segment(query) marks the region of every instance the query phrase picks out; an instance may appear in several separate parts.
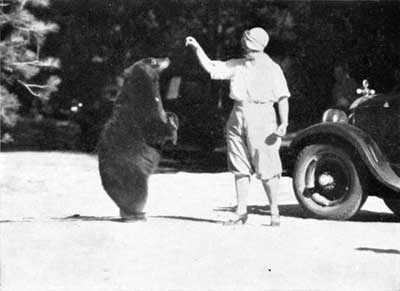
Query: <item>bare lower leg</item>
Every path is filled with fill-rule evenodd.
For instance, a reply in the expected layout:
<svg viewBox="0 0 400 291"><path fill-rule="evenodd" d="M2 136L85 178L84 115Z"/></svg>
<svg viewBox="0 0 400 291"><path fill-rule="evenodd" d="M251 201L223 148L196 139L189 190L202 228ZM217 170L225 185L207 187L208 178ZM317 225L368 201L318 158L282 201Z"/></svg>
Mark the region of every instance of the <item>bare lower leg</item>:
<svg viewBox="0 0 400 291"><path fill-rule="evenodd" d="M275 177L269 180L262 180L262 183L268 199L269 200L271 215L275 215L279 214L278 199L278 184L279 178Z"/></svg>
<svg viewBox="0 0 400 291"><path fill-rule="evenodd" d="M239 215L246 213L247 213L247 199L249 190L250 178L249 176L241 175L235 175L236 196L237 198L237 208L236 213Z"/></svg>

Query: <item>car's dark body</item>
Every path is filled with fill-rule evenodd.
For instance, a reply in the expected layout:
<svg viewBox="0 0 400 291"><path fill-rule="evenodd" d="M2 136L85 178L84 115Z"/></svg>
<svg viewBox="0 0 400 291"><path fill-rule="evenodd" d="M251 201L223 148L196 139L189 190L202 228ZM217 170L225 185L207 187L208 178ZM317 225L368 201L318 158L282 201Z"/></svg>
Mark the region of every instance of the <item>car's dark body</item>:
<svg viewBox="0 0 400 291"><path fill-rule="evenodd" d="M291 153L298 158L293 163L288 165L289 171L293 176L296 195L299 201L308 213L314 216L322 218L347 219L354 215L365 201L366 197L370 195L381 197L397 215L400 203L400 93L387 94L365 95L356 100L352 105L346 122L325 121L311 126L300 131L292 141L290 147ZM312 179L305 174L298 172L307 170L313 161L317 163L325 159L330 161L324 163L324 169L319 172L320 176L335 178L333 173L341 171L339 165L331 173L329 169L329 163L336 159L338 164L343 160L349 159L356 170L356 181L352 178L350 174L344 173L350 177L345 179L350 185L343 191L343 197L337 200L335 206L339 210L339 204L344 203L352 190L350 181L354 181L360 184L361 193L358 204L351 213L335 215L334 211L326 216L323 211L329 209L325 206L316 205L321 208L314 211L314 208L307 209L307 194L311 196L318 192L329 192L324 185L318 185L317 170L313 169L315 175ZM308 147L312 152L306 152L305 159L303 151ZM318 146L325 146L324 151L319 151ZM340 181L336 181L331 186L338 185ZM333 148L334 153L329 152L329 147ZM311 181L312 186L304 186ZM299 183L299 179L308 180ZM346 166L343 166L344 172L346 172ZM310 189L315 192L308 193ZM313 153L313 147L317 147ZM299 160L303 165L299 166ZM343 150L344 154L339 153Z"/></svg>
<svg viewBox="0 0 400 291"><path fill-rule="evenodd" d="M379 147L387 158L388 162L394 171L400 176L400 93L395 94L380 94L371 99L366 101L355 108L352 119L353 124L369 134Z"/></svg>

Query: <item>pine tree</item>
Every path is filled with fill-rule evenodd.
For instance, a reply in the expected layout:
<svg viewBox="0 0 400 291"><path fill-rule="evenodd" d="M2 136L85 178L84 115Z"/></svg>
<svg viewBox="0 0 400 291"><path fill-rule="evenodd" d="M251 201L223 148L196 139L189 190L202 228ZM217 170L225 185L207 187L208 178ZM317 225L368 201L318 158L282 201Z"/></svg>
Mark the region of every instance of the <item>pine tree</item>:
<svg viewBox="0 0 400 291"><path fill-rule="evenodd" d="M58 30L58 26L53 23L48 23L38 20L30 10L49 6L49 0L0 0L0 28L1 32L0 45L0 63L1 67L0 84L0 121L2 125L11 126L15 125L18 118L18 112L19 104L16 89L20 92L26 91L29 96L43 102L47 101L51 93L57 91L57 87L61 80L56 75L50 75L53 69L61 67L58 59L51 57L41 58L40 54L40 50L48 34ZM47 81L37 82L39 73L44 73L47 77Z"/></svg>

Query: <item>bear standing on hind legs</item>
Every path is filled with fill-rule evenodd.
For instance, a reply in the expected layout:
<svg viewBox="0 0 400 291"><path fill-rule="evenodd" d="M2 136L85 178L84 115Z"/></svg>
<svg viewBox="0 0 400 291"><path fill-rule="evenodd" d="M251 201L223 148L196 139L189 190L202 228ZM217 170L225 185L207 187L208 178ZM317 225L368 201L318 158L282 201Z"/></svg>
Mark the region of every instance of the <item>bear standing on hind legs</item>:
<svg viewBox="0 0 400 291"><path fill-rule="evenodd" d="M114 106L113 113L110 119L106 124L100 137L98 148L99 169L103 188L120 209L120 214L123 219L140 219L144 218L143 210L147 199L148 191L148 178L157 166L160 159L160 154L156 148L168 140L172 140L175 145L177 137L178 120L175 114L165 112L162 103L159 86L159 74L170 65L169 58L146 58L135 63L124 71L124 84Z"/></svg>

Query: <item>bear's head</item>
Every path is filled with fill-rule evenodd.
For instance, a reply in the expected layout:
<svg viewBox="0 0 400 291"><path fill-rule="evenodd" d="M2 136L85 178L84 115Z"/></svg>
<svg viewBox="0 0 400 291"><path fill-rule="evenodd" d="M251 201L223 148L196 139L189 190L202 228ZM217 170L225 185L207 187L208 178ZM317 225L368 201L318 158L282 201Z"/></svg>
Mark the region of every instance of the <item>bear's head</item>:
<svg viewBox="0 0 400 291"><path fill-rule="evenodd" d="M170 65L170 59L168 58L156 58L148 57L150 58L145 58L140 60L136 62L131 66L125 69L124 71L124 75L125 79L130 77L135 70L140 69L145 72L146 72L149 77L154 80L158 80L159 78L159 74L164 70Z"/></svg>
<svg viewBox="0 0 400 291"><path fill-rule="evenodd" d="M155 119L160 119L166 122L166 115L163 106L160 94L159 79L160 73L168 67L170 63L169 58L146 58L136 62L131 66L124 70L124 84L120 93L119 102L122 106L126 106L136 117L142 120Z"/></svg>

